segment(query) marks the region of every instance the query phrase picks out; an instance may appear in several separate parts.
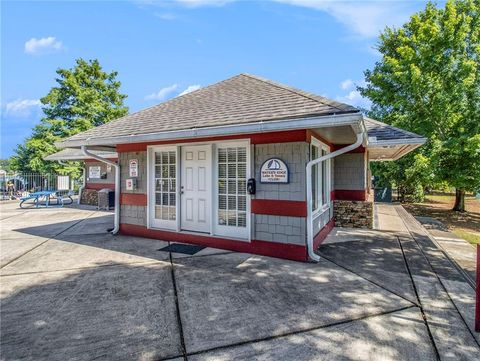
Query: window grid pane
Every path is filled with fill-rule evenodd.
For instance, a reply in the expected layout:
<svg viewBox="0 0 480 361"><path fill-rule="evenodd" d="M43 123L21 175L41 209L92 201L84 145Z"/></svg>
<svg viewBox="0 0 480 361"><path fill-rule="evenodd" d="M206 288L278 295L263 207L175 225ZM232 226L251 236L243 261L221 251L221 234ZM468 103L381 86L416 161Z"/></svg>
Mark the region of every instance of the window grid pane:
<svg viewBox="0 0 480 361"><path fill-rule="evenodd" d="M219 148L217 152L218 164L218 224L221 225L246 228L246 186L247 152L246 147L228 147L226 148Z"/></svg>
<svg viewBox="0 0 480 361"><path fill-rule="evenodd" d="M176 151L160 151L155 153L155 218L163 220L176 220Z"/></svg>

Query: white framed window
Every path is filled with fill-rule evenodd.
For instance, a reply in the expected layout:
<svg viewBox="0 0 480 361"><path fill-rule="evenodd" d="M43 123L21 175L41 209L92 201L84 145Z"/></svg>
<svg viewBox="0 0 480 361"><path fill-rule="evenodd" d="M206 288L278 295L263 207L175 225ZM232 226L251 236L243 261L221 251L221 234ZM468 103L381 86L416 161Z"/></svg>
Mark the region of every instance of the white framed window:
<svg viewBox="0 0 480 361"><path fill-rule="evenodd" d="M148 149L148 177L149 181L148 190L148 212L149 226L155 228L178 229L178 211L179 207L178 196L178 183L179 161L178 148L174 146L152 147Z"/></svg>
<svg viewBox="0 0 480 361"><path fill-rule="evenodd" d="M250 217L250 205L249 196L246 189L247 181L250 176L250 148L248 142L231 142L229 143L219 143L215 145L214 160L215 168L214 186L215 192L214 231L216 235L246 239L249 239Z"/></svg>
<svg viewBox="0 0 480 361"><path fill-rule="evenodd" d="M312 209L313 215L322 213L330 207L331 177L331 160L327 160L315 165L312 168ZM330 153L330 147L313 137L310 146L310 156L311 160L317 159Z"/></svg>

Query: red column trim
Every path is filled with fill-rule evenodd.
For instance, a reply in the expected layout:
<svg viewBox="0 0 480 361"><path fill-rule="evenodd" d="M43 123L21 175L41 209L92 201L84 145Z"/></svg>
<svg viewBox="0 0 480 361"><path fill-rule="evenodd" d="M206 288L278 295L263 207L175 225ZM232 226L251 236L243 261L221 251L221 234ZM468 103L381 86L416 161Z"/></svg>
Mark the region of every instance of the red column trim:
<svg viewBox="0 0 480 361"><path fill-rule="evenodd" d="M367 191L365 190L340 190L336 189L335 192L335 199L338 200L343 200L362 201L366 201L368 198Z"/></svg>
<svg viewBox="0 0 480 361"><path fill-rule="evenodd" d="M303 262L307 261L307 252L305 246L296 245L256 240L249 242L237 241L229 239L174 232L169 231L148 229L143 226L128 224L120 224L120 231L122 234L157 239L165 241L194 244L240 252L256 254Z"/></svg>
<svg viewBox="0 0 480 361"><path fill-rule="evenodd" d="M146 151L148 145L162 145L208 141L243 139L250 139L251 144L261 144L306 141L306 132L303 128L299 130L285 131L261 133L243 134L224 136L193 138L148 142L121 144L117 144L116 148L117 152L123 152Z"/></svg>
<svg viewBox="0 0 480 361"><path fill-rule="evenodd" d="M480 244L477 244L477 255L476 276L476 302L475 321L475 330L476 332L480 332Z"/></svg>
<svg viewBox="0 0 480 361"><path fill-rule="evenodd" d="M307 217L307 203L304 201L275 200L259 199L253 199L251 202L251 212L256 214L273 215L285 216L300 217Z"/></svg>
<svg viewBox="0 0 480 361"><path fill-rule="evenodd" d="M147 204L147 195L145 194L133 193L123 193L121 194L120 203L122 205L129 205L142 206L146 206Z"/></svg>
<svg viewBox="0 0 480 361"><path fill-rule="evenodd" d="M315 250L320 246L331 231L334 228L335 224L334 218L332 218L317 234L314 238L313 242L314 250Z"/></svg>
<svg viewBox="0 0 480 361"><path fill-rule="evenodd" d="M100 190L106 188L108 188L114 190L115 188L115 184L113 183L88 183L87 181L85 188L87 189Z"/></svg>

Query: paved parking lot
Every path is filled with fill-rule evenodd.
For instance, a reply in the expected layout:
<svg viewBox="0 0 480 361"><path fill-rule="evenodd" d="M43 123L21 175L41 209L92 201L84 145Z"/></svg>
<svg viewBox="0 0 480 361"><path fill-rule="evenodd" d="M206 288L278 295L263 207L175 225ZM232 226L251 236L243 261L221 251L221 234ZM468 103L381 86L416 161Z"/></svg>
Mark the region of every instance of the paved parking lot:
<svg viewBox="0 0 480 361"><path fill-rule="evenodd" d="M473 289L417 228L400 209L380 208L379 232L336 229L319 251L323 258L319 264L301 263L207 248L193 255L160 251L168 242L125 236L112 236L104 231L113 223L113 214L90 209L62 208L20 210L15 203L2 203L1 209L1 360L183 360L394 360L477 359L479 354L479 335L473 333Z"/></svg>

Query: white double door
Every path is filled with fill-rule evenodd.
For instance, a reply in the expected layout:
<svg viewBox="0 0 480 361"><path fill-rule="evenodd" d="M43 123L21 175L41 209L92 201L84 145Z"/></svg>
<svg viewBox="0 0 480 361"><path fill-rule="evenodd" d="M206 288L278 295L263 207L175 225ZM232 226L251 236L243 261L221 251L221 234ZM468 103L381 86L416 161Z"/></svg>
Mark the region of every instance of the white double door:
<svg viewBox="0 0 480 361"><path fill-rule="evenodd" d="M181 180L180 189L181 205L180 209L181 217L181 229L185 230L210 233L210 227L212 187L211 145L200 145L198 146L181 146Z"/></svg>

